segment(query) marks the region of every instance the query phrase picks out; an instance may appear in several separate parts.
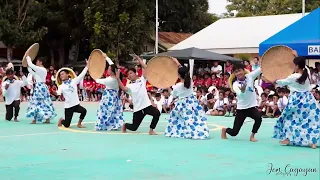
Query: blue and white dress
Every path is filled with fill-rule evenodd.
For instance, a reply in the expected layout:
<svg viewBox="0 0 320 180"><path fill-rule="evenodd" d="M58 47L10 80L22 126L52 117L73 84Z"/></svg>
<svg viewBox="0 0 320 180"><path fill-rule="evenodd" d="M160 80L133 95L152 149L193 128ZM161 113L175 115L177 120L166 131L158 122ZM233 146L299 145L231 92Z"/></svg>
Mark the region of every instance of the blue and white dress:
<svg viewBox="0 0 320 180"><path fill-rule="evenodd" d="M319 143L320 123L319 124L320 116L320 109L319 104L310 92L311 88L310 81L307 79L304 84L299 84L296 80L302 75L300 74L296 73L291 75L287 78L282 80L278 80L276 83L281 86L288 86L291 92L289 96L288 104L286 106L276 124L274 127L274 133L273 138L283 140L287 139L290 141L290 145L303 146L308 146Z"/></svg>
<svg viewBox="0 0 320 180"><path fill-rule="evenodd" d="M99 131L100 130L104 130L108 131L113 130L117 130L122 127L124 123L123 114L123 108L121 100L119 94L119 88L118 84L117 79L116 79L112 77L108 77L104 79L97 79L96 81L97 83L105 85L106 87L103 93L97 112L97 120L95 126L95 130Z"/></svg>
<svg viewBox="0 0 320 180"><path fill-rule="evenodd" d="M177 97L178 99L173 110L171 111L169 119L167 128L165 130L165 136L168 137L180 138L193 139L209 139L209 130L206 123L207 119L205 116L205 112L199 102L193 94L192 88L185 88L183 83L177 83L173 88L173 97Z"/></svg>
<svg viewBox="0 0 320 180"><path fill-rule="evenodd" d="M33 64L31 60L27 57L28 67L29 65L28 70L32 75L35 79L36 82L33 88L33 95L30 100L26 113L26 117L28 118L32 118L38 122L45 122L46 120L50 120L54 118L57 114L56 115L55 110L51 100L49 91L47 86L45 83L46 79L47 71L44 67L40 67Z"/></svg>

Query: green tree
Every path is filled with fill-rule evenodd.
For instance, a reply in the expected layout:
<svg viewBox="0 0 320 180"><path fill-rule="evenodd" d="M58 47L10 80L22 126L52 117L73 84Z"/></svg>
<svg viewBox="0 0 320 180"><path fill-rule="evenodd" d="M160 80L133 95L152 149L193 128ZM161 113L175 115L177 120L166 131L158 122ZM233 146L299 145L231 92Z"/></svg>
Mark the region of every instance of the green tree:
<svg viewBox="0 0 320 180"><path fill-rule="evenodd" d="M6 0L0 2L0 38L3 43L7 46L7 58L9 61L12 60L12 51L13 47L21 48L25 48L33 43L38 41L42 39L47 32L47 27L37 24L38 20L35 12L37 11L39 6L39 2L31 0Z"/></svg>
<svg viewBox="0 0 320 180"><path fill-rule="evenodd" d="M240 17L256 16L267 15L289 14L296 13L301 13L302 11L302 1L300 0L228 0L229 3L226 8L228 9L229 15L233 16L235 10L237 12L235 16ZM306 3L306 12L309 12L319 7L319 0L307 0Z"/></svg>
<svg viewBox="0 0 320 180"><path fill-rule="evenodd" d="M112 0L106 1L96 0L92 0L87 4L87 8L84 12L85 24L91 34L90 42L91 48L98 48L106 52L110 56L125 60L128 54L134 52L138 54L142 52L144 43L145 44L150 37L154 25L150 18L152 6L149 0Z"/></svg>
<svg viewBox="0 0 320 180"><path fill-rule="evenodd" d="M193 33L197 32L202 29L214 22L215 18L207 12L209 8L208 0L186 0L182 1L164 0L160 0L159 3L159 25L160 31L171 32L176 32ZM154 12L152 19L155 19L155 14Z"/></svg>

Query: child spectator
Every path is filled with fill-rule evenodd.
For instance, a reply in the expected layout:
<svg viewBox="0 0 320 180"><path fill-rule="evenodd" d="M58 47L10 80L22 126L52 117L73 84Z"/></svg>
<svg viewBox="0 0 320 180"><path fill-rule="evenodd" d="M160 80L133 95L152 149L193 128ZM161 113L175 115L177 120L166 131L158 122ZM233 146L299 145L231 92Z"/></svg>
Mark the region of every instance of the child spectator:
<svg viewBox="0 0 320 180"><path fill-rule="evenodd" d="M230 117L234 116L236 108L236 103L237 103L233 95L229 95L228 98L228 103L224 105L225 118L226 117Z"/></svg>

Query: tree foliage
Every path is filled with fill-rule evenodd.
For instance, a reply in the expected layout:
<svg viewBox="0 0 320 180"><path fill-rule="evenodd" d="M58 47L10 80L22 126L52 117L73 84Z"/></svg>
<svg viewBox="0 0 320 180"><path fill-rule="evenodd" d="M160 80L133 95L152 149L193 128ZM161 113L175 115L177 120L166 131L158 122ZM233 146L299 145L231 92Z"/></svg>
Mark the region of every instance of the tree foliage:
<svg viewBox="0 0 320 180"><path fill-rule="evenodd" d="M172 32L178 32L193 33L197 32L202 29L214 22L215 18L207 12L209 8L208 0L185 0L181 1L165 0L159 0L159 21L160 27L159 27L161 31ZM154 13L153 19L155 19L155 15Z"/></svg>
<svg viewBox="0 0 320 180"><path fill-rule="evenodd" d="M267 15L289 14L296 13L301 13L302 11L302 1L300 0L227 0L230 4L226 7L229 13L229 15L233 16L235 11L237 12L235 16L240 17L256 16ZM319 7L319 0L306 0L305 3L306 3L306 7L305 8L306 12L309 12Z"/></svg>
<svg viewBox="0 0 320 180"><path fill-rule="evenodd" d="M0 2L0 38L3 43L10 49L13 47L26 47L32 43L41 40L47 32L47 28L38 23L38 18L35 13L38 9L40 3L36 1L30 0L6 0ZM12 59L9 56L8 59Z"/></svg>

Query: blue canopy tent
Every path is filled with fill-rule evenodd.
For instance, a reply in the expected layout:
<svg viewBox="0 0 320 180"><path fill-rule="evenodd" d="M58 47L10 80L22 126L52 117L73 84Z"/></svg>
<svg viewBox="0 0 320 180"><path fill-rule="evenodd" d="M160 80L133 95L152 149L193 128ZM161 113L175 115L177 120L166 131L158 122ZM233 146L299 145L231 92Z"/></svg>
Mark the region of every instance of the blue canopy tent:
<svg viewBox="0 0 320 180"><path fill-rule="evenodd" d="M278 45L284 45L296 50L299 56L304 56L310 59L320 59L320 8L318 8L313 11L299 20L269 38L261 43L260 42L259 49L259 55L262 56L270 47Z"/></svg>

